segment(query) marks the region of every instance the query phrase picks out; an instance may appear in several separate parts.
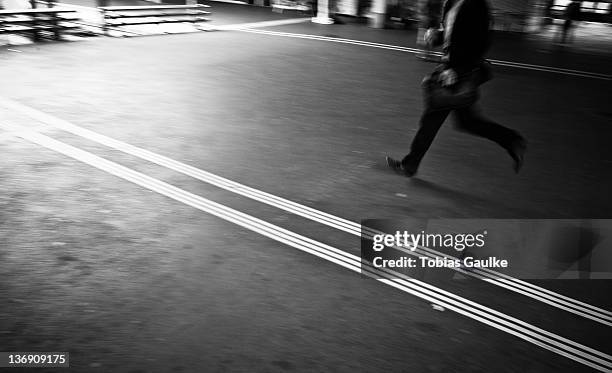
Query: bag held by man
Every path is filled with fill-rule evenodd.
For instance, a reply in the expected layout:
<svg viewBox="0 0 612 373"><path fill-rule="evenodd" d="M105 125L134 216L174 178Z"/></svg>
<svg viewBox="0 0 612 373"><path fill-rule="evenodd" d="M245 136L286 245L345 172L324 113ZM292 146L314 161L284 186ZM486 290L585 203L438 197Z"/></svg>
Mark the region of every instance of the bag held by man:
<svg viewBox="0 0 612 373"><path fill-rule="evenodd" d="M455 84L444 86L439 76L445 69L444 65L440 65L433 73L425 77L422 83L425 107L430 110L449 110L472 106L478 99L478 87L491 79L491 72L488 62L483 62L476 68L470 71L464 73L458 74Z"/></svg>

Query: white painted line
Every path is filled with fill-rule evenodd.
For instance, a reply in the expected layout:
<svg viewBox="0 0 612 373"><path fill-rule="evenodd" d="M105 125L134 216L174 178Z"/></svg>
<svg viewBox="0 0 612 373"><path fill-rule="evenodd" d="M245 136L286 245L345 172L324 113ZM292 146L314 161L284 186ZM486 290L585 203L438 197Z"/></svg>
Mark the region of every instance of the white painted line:
<svg viewBox="0 0 612 373"><path fill-rule="evenodd" d="M234 24L226 25L215 26L211 26L211 30L233 30L252 29L257 28L278 26L302 23L306 22L310 22L311 17L303 18L295 18L279 20L269 21L265 21L249 23Z"/></svg>
<svg viewBox="0 0 612 373"><path fill-rule="evenodd" d="M381 282L400 290L441 306L515 336L548 350L603 372L612 372L612 356L539 328L527 323L415 279L398 279L396 275L386 271L382 272L370 266L362 264L360 258L338 249L303 236L217 203L93 154L38 133L25 130L20 132L20 136L24 139L89 165L155 192L223 219L270 238L357 272L376 278Z"/></svg>
<svg viewBox="0 0 612 373"><path fill-rule="evenodd" d="M81 137L173 170L218 187L334 228L361 237L362 233L366 238L383 233L366 227L362 228L360 224L294 202L247 186L158 154L97 133L78 126L64 120L9 99L0 98L0 104L15 111L19 112L45 124L52 126ZM609 326L612 325L612 312L569 297L489 269L477 269L467 270L459 268L452 268L459 272L488 282L558 308ZM414 251L401 248L395 248L411 255L438 258L450 256L426 247L420 246Z"/></svg>
<svg viewBox="0 0 612 373"><path fill-rule="evenodd" d="M322 36L316 35L291 33L263 30L252 30L246 27L235 31L255 33L259 34L285 37L306 39L323 41L364 46L412 53L422 53L426 51L420 49L400 46L348 39ZM612 76L608 74L596 73L592 72L569 69L547 66L530 64L508 61L489 59L492 64L497 65L522 69L560 74L566 75L605 80L612 80ZM433 53L437 55L442 55L439 53Z"/></svg>
<svg viewBox="0 0 612 373"><path fill-rule="evenodd" d="M96 7L92 7L79 5L64 3L56 2L58 3L55 3L56 6L70 8L79 8L85 10L99 12L98 8Z"/></svg>
<svg viewBox="0 0 612 373"><path fill-rule="evenodd" d="M208 1L215 2L226 3L242 5L251 5L247 3L249 2L234 0L210 0Z"/></svg>
<svg viewBox="0 0 612 373"><path fill-rule="evenodd" d="M492 284L523 295L563 310L595 321L607 326L612 326L612 312L551 291L521 280L487 268L473 268L469 269L461 268L452 268L458 272L485 281ZM456 259L456 258L430 248L419 245L415 251L401 247L392 247L407 254L418 257L445 258ZM363 229L363 235L370 238L382 232L366 228Z"/></svg>
<svg viewBox="0 0 612 373"><path fill-rule="evenodd" d="M0 133L0 139L11 139L20 137L20 132L24 130L23 129L12 131L9 130L5 132ZM42 125L44 126L35 127L27 130L29 131L42 132L49 129L49 128L50 127Z"/></svg>

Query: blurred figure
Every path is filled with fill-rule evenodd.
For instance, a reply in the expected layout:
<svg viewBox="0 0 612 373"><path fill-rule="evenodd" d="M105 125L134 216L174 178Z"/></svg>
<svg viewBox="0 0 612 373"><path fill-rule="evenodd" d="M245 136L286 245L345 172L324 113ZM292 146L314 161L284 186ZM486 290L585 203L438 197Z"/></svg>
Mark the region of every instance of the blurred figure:
<svg viewBox="0 0 612 373"><path fill-rule="evenodd" d="M565 44L568 38L573 41L573 35L574 21L580 20L581 10L581 1L574 0L568 4L565 10L564 15L564 22L562 26L561 34L561 38L560 43Z"/></svg>
<svg viewBox="0 0 612 373"><path fill-rule="evenodd" d="M311 7L312 13L312 17L316 17L317 16L318 8L318 1L316 0L310 0L309 3ZM255 1L253 0L248 0L251 1Z"/></svg>
<svg viewBox="0 0 612 373"><path fill-rule="evenodd" d="M546 0L545 11L545 17L553 18L553 9L555 5L555 0Z"/></svg>
<svg viewBox="0 0 612 373"><path fill-rule="evenodd" d="M434 60L433 56L433 43L425 40L434 40L431 34L436 32L440 29L443 7L443 0L427 0L423 2L420 14L420 20L421 24L418 30L417 37L417 45L421 46L425 49L425 53L420 53L415 56L429 61Z"/></svg>
<svg viewBox="0 0 612 373"><path fill-rule="evenodd" d="M542 27L550 25L553 23L553 8L555 4L554 0L546 0L546 4L544 6L544 11L542 16L541 25Z"/></svg>
<svg viewBox="0 0 612 373"><path fill-rule="evenodd" d="M434 139L439 129L452 110L456 117L458 127L466 132L486 138L499 144L509 153L514 162L514 169L517 173L522 166L526 144L524 138L517 132L486 119L479 115L475 106L478 96L477 88L490 78L490 72L484 57L490 43L489 39L490 15L487 0L448 0L444 8L444 56L441 64L431 76L423 82L435 83L452 96L459 86L472 85L472 100L461 106L435 106L426 101L425 109L420 121L420 127L411 145L411 152L400 161L386 156L388 167L409 177L416 174L421 161Z"/></svg>

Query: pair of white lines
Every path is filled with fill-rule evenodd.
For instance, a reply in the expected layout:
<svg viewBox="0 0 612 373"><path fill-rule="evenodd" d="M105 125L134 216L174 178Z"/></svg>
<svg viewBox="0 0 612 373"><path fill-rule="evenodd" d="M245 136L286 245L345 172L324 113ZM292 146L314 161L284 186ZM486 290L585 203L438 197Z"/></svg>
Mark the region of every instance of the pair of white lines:
<svg viewBox="0 0 612 373"><path fill-rule="evenodd" d="M420 49L365 41L341 38L304 34L281 32L265 30L255 30L252 25L244 24L246 25L235 25L227 29L244 32L274 36L315 40L356 45L412 53L423 53L424 51ZM604 80L612 80L612 75L599 73L539 65L515 62L492 59L488 59L492 64L496 65L516 68L537 71L589 78ZM442 55L439 53L435 53L437 56ZM269 24L259 27L269 26Z"/></svg>
<svg viewBox="0 0 612 373"><path fill-rule="evenodd" d="M603 372L612 372L612 356L542 329L530 324L421 281L386 271L384 272L363 263L359 257L217 203L88 152L23 127L16 127L4 126L19 137L77 160L158 193L288 245L362 274L376 278L381 282L430 302L434 303L568 358ZM110 138L9 99L0 99L0 105L25 115L48 126L59 129L173 170L230 191L358 236L361 236L361 225L246 186L132 145ZM599 322L610 320L612 313L492 271L488 273L484 271L477 276L498 285L538 299L536 293L548 299L548 303L575 313L596 314ZM441 254L424 247L419 247L418 252L431 257ZM378 233L372 229L364 233L370 235ZM516 290L513 284L521 284L521 291ZM561 303L566 304L566 308L560 307Z"/></svg>

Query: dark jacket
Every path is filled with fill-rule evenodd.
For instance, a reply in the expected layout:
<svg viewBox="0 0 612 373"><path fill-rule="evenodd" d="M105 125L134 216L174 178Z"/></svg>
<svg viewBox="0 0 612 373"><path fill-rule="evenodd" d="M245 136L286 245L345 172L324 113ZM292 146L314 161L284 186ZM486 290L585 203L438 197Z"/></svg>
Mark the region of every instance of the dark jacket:
<svg viewBox="0 0 612 373"><path fill-rule="evenodd" d="M483 60L490 45L490 25L491 19L488 5L486 0L464 0L457 13L451 35L450 41L445 49L445 53L448 59L446 65L460 73L471 70L479 65ZM452 5L456 0L448 0L444 7L444 20L445 20Z"/></svg>

